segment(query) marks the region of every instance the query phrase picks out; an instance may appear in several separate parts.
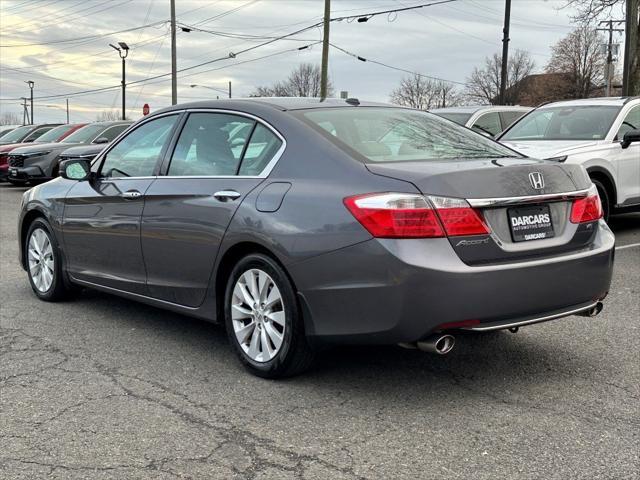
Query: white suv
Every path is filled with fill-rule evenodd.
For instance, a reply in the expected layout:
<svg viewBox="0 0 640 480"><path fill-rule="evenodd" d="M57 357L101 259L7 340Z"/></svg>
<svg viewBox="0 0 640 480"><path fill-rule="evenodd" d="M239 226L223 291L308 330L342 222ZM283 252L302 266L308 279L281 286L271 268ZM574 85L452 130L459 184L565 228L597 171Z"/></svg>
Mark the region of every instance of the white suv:
<svg viewBox="0 0 640 480"><path fill-rule="evenodd" d="M593 98L550 103L537 108L516 122L498 138L500 142L530 157L583 165L597 188L603 204L605 219L611 213L640 209L640 97Z"/></svg>

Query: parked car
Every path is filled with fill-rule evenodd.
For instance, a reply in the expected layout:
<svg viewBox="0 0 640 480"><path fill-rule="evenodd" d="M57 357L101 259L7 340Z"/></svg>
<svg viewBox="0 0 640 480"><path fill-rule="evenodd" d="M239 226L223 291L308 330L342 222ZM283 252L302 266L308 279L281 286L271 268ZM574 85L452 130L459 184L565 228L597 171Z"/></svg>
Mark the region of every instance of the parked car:
<svg viewBox="0 0 640 480"><path fill-rule="evenodd" d="M22 125L0 125L0 138L12 131L21 126Z"/></svg>
<svg viewBox="0 0 640 480"><path fill-rule="evenodd" d="M131 122L127 121L120 121L116 122L96 122L87 125L61 141L56 143L50 143L18 148L9 153L8 181L15 184L22 184L35 181L45 181L58 176L59 154L73 145L107 144L128 128Z"/></svg>
<svg viewBox="0 0 640 480"><path fill-rule="evenodd" d="M0 145L3 145L19 143L28 143L32 142L45 133L62 124L56 123L58 124L41 124L20 126L12 130L1 138L0 139Z"/></svg>
<svg viewBox="0 0 640 480"><path fill-rule="evenodd" d="M510 329L576 314L591 316L599 313L610 285L614 253L614 236L603 220L597 191L581 166L526 158L488 138L429 113L355 100L263 99L200 102L166 108L140 120L90 162L83 159L66 160L60 167L60 177L25 192L19 219L20 259L36 297L46 301L60 300L71 285L89 287L226 325L230 341L241 362L252 372L265 378L291 375L307 368L319 346L338 343L400 344L446 354L454 344L453 332ZM229 136L241 122L251 127L241 149Z"/></svg>
<svg viewBox="0 0 640 480"><path fill-rule="evenodd" d="M66 124L53 128L40 136L32 142L28 143L21 143L0 145L0 181L5 181L8 176L8 164L9 152L17 148L25 146L31 146L45 143L58 142L62 140L87 124Z"/></svg>
<svg viewBox="0 0 640 480"><path fill-rule="evenodd" d="M463 106L461 107L450 107L430 110L430 112L445 118L459 124L476 130L488 136L493 137L497 136L514 122L533 109L529 107L517 106Z"/></svg>
<svg viewBox="0 0 640 480"><path fill-rule="evenodd" d="M640 143L636 142L640 135L640 97L620 97L616 98L596 98L556 102L539 107L521 119L498 138L500 142L528 156L550 159L563 164L578 164L584 166L597 189L603 205L605 220L610 214L627 211L640 210Z"/></svg>
<svg viewBox="0 0 640 480"><path fill-rule="evenodd" d="M71 159L85 159L91 162L102 150L108 146L108 142L107 144L98 144L84 145L72 147L67 149L60 153L59 158L59 162Z"/></svg>

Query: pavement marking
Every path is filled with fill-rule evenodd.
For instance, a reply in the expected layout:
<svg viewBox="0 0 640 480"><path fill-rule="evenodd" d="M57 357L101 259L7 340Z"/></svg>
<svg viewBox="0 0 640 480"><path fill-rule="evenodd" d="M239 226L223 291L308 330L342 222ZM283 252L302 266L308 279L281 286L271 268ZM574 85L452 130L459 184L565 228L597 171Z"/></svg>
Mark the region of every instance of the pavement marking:
<svg viewBox="0 0 640 480"><path fill-rule="evenodd" d="M637 243L629 244L616 247L615 250L621 250L640 246L640 242Z"/></svg>

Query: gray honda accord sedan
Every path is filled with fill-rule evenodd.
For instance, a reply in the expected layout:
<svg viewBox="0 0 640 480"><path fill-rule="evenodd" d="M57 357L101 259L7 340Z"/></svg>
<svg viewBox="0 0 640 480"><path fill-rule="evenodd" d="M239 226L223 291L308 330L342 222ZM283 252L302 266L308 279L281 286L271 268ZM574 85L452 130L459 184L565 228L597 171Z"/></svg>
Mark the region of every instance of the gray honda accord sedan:
<svg viewBox="0 0 640 480"><path fill-rule="evenodd" d="M89 287L226 325L229 339L241 362L254 374L270 378L294 375L309 366L317 349L336 343L396 344L439 353L450 351L456 332L510 329L572 315L594 316L599 312L610 285L614 254L614 236L603 220L598 194L582 166L529 159L479 134L428 113L387 105L348 100L288 99L250 99L191 103L168 108L138 121L91 161L76 158L61 163L59 178L25 192L19 221L20 259L36 296L45 301L61 300L74 287Z"/></svg>

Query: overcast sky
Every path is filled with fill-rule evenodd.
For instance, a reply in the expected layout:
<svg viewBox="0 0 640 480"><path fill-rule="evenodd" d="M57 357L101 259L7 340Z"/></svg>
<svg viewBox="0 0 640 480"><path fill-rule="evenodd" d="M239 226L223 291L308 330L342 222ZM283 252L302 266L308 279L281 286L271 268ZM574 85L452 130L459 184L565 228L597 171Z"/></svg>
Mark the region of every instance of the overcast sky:
<svg viewBox="0 0 640 480"><path fill-rule="evenodd" d="M0 0L0 112L23 113L17 97L28 96L27 79L35 82L35 122L63 121L66 95L98 88L119 86L121 67L119 56L108 44L123 41L132 46L127 62L127 82L143 80L170 72L169 0ZM331 42L357 55L400 68L463 83L473 68L501 48L504 0L458 0L448 4L375 17L364 23L342 21L331 23ZM321 40L322 33L319 27L285 40L178 74L178 102L215 98L217 91L189 85L197 84L225 90L231 80L234 96L247 96L258 86L281 80L300 62L320 63L321 45L299 51L295 49ZM177 19L180 23L218 32L265 37L284 35L322 20L323 0L176 0ZM513 0L510 48L529 51L541 71L550 58L550 47L572 29L572 9L562 9L565 0ZM347 90L350 96L386 102L391 91L405 74L376 64L362 62L333 48L330 52L330 76L336 91ZM231 38L193 30L187 33L178 30L178 69L185 68L228 55L266 41L262 39ZM170 76L126 87L128 115L135 119L141 116L143 103L149 103L153 110L169 105L171 100ZM71 107L71 121L92 121L100 111L121 109L120 89L116 88L102 92L68 97ZM332 0L332 16L353 15L422 4L429 0ZM156 24L146 28L112 35L108 33L147 25ZM69 42L64 41L96 35L105 36ZM49 95L65 95L57 98L37 99Z"/></svg>

